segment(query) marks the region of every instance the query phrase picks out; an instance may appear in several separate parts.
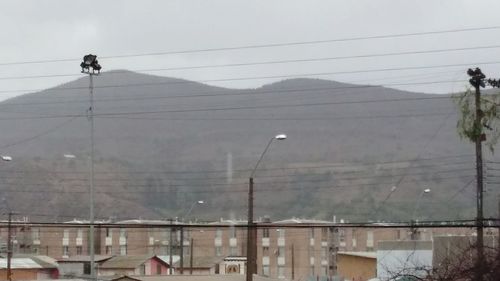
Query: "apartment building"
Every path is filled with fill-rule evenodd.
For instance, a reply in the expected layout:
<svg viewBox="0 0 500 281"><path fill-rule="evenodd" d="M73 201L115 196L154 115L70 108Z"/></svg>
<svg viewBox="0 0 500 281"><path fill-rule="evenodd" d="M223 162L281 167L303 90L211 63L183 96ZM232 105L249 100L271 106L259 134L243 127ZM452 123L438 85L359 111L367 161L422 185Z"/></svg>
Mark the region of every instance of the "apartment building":
<svg viewBox="0 0 500 281"><path fill-rule="evenodd" d="M275 278L298 279L305 279L309 277L334 276L336 272L336 256L339 251L376 251L377 241L394 240L409 240L411 233L409 228L376 227L370 228L360 228L324 221L292 218L288 220L272 221L265 219L257 222L257 271L259 275ZM134 255L183 256L184 265L188 266L191 254L193 258L228 257L246 257L246 220L221 220L217 222L187 225L174 221L133 220L114 222L96 222L95 233L95 253L99 255L121 256ZM48 226L31 224L25 222L13 222L12 237L14 253L33 253L50 256L59 260L81 255L88 255L89 251L88 239L89 231L86 225L79 226L80 221L71 221L66 224L61 224ZM436 235L472 235L474 230L469 228L439 228L417 228L419 240L429 240ZM0 224L0 241L5 245L7 230L5 224Z"/></svg>

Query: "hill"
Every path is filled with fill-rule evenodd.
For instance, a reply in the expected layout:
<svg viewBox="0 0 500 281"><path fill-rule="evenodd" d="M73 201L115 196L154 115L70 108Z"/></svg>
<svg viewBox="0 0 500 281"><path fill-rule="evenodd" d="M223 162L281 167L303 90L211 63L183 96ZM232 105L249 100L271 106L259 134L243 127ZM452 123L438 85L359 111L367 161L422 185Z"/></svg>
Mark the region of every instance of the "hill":
<svg viewBox="0 0 500 281"><path fill-rule="evenodd" d="M473 145L459 139L455 129L457 116L453 101L447 96L406 92L387 88L348 84L316 79L291 79L253 89L238 90L215 87L185 80L140 74L127 71L111 71L95 77L96 213L98 217L146 218L184 217L194 201L205 200L206 204L195 207L189 216L210 219L221 217L245 218L248 176L270 138L278 133L286 133L289 137L286 141L273 143L256 174L256 216L270 215L274 218L295 216L331 219L334 215L354 221L373 220L406 220L411 218L422 188L431 188L432 192L421 199L417 217L432 219L451 219L461 217L473 217L474 199L474 170ZM73 217L86 217L88 212L88 181L89 123L85 115L88 108L88 77L83 77L58 87L14 98L0 104L0 146L2 153L11 155L14 161L2 163L0 189L10 208L39 220L63 220ZM493 196L488 196L486 215L495 213L495 203ZM75 158L65 158L63 154L73 154Z"/></svg>

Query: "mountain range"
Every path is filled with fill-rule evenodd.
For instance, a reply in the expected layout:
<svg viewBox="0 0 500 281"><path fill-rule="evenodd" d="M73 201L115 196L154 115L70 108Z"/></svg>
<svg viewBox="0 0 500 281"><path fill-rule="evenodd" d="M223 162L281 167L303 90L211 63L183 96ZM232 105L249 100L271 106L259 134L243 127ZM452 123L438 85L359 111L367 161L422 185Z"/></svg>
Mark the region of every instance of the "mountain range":
<svg viewBox="0 0 500 281"><path fill-rule="evenodd" d="M281 81L253 89L228 89L180 79L141 74L118 69L94 77L95 165L96 216L100 218L178 218L188 220L215 220L220 217L245 219L246 215L248 178L270 140L277 134L288 134L285 141L274 140L255 171L255 217L268 215L275 219L290 217L306 217L331 220L335 217L352 221L473 218L475 205L474 145L459 138L456 131L457 109L450 95L435 95L403 91L377 86L349 84L326 80L301 78ZM0 103L0 153L14 158L0 167L0 192L7 208L40 221L59 221L88 217L90 136L89 113L89 77L82 74L81 78L50 89L16 97ZM490 169L485 204L485 216L494 216L496 209L495 170ZM429 194L421 192L426 188L432 189ZM205 204L195 204L202 199Z"/></svg>

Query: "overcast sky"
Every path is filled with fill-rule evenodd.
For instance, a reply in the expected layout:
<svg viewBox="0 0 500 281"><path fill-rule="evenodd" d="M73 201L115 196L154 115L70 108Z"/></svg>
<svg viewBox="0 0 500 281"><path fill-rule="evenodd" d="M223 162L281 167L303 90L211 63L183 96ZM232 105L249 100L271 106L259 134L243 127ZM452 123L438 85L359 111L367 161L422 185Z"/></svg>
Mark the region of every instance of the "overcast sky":
<svg viewBox="0 0 500 281"><path fill-rule="evenodd" d="M4 98L18 94L23 90L47 88L79 77L79 64L83 54L94 53L98 55L105 71L116 69L143 70L163 68L335 57L500 45L500 29L395 38L375 39L275 47L124 58L103 58L109 56L281 43L325 40L395 34L486 27L500 27L500 1L420 0L313 1L271 0L256 1L216 0L121 1L14 0L10 1L2 0L0 4L0 63L66 59L76 59L68 62L10 65L0 65L0 95ZM393 56L330 60L281 64L144 72L164 76L178 77L198 81L238 78L296 75L356 83L381 84L416 91L440 93L464 89L465 67L433 68L421 70L359 73L330 75L311 75L317 73L326 73L342 71L360 71L389 68L430 66L448 64L463 64L500 61L500 47L475 50ZM256 87L284 78L270 78L207 82L211 84L235 88ZM500 63L481 66L484 72L493 77L500 77ZM5 79L11 77L54 74L75 74L66 77L27 79ZM444 83L418 84L414 83L456 81Z"/></svg>

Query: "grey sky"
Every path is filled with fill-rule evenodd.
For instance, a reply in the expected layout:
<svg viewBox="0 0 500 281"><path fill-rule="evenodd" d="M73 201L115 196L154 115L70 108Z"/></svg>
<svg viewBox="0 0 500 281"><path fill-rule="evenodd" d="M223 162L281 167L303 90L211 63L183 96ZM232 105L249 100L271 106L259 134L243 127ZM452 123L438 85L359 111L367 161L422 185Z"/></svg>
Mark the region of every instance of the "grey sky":
<svg viewBox="0 0 500 281"><path fill-rule="evenodd" d="M102 56L198 49L317 40L480 27L499 26L500 1L417 0L411 1L390 0L342 1L271 1L200 0L158 1L39 1L2 1L0 3L0 63L68 58L80 59L84 54L93 53ZM491 30L400 38L368 40L322 44L187 54L181 54L135 58L101 59L104 70L119 69L133 70L219 64L314 58L496 45L500 45L500 29ZM178 77L197 81L244 77L307 74L326 72L481 62L492 62L499 58L500 48L482 50L387 57L381 57L267 65L156 72L151 74ZM454 83L398 86L403 89L430 92L449 92L464 89L465 67L322 76L315 77L355 83L390 84L458 80ZM79 74L79 61L71 62L0 66L0 77L61 74ZM45 88L74 79L69 77L13 80L0 80L1 99L20 93L7 91ZM263 79L209 83L229 87L256 87L279 79ZM485 73L494 77L500 76L500 63L482 66Z"/></svg>

